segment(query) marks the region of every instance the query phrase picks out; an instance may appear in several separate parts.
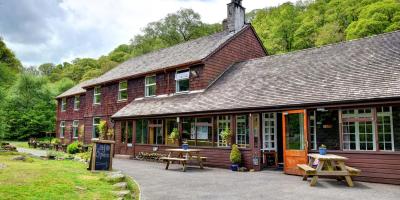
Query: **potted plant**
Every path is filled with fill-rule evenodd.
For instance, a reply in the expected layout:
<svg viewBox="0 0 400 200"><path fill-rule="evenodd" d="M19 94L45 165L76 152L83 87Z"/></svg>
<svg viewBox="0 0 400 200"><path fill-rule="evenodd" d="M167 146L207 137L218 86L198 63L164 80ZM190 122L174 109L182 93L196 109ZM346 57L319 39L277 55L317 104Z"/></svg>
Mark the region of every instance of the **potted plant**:
<svg viewBox="0 0 400 200"><path fill-rule="evenodd" d="M107 135L108 126L107 125L107 121L103 120L101 120L99 125L98 128L100 135L100 139L106 139Z"/></svg>
<svg viewBox="0 0 400 200"><path fill-rule="evenodd" d="M221 131L221 137L224 143L228 146L230 145L231 138L232 134L228 126L227 125L223 131Z"/></svg>
<svg viewBox="0 0 400 200"><path fill-rule="evenodd" d="M241 163L241 153L237 145L235 143L233 146L232 144L232 149L230 155L230 160L232 164L231 166L231 170L234 171L238 171L240 163Z"/></svg>
<svg viewBox="0 0 400 200"><path fill-rule="evenodd" d="M176 142L179 138L179 132L177 128L174 128L170 134L170 137L168 137L174 141L174 143L176 143Z"/></svg>
<svg viewBox="0 0 400 200"><path fill-rule="evenodd" d="M184 150L188 150L189 146L186 140L184 141L183 142L182 147Z"/></svg>
<svg viewBox="0 0 400 200"><path fill-rule="evenodd" d="M319 154L322 155L326 155L327 151L326 147L323 143L319 148Z"/></svg>

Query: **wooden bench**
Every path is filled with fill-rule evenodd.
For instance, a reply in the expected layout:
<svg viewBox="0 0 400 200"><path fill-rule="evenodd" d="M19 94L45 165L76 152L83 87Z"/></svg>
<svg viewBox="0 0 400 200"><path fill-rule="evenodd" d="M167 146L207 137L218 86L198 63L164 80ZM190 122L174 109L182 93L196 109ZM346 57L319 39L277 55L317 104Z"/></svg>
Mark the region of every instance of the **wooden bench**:
<svg viewBox="0 0 400 200"><path fill-rule="evenodd" d="M200 156L200 158L202 161L206 161L207 157L204 157ZM193 159L198 159L198 157L196 156L192 156Z"/></svg>
<svg viewBox="0 0 400 200"><path fill-rule="evenodd" d="M299 169L304 171L303 180L306 181L308 176L316 175L316 169L315 169L311 167L306 164L298 164L297 166Z"/></svg>
<svg viewBox="0 0 400 200"><path fill-rule="evenodd" d="M166 168L165 168L167 171L171 162L176 161L180 162L183 166L183 170L185 173L186 169L186 162L189 160L185 158L181 158L167 157L161 157L160 159L167 162Z"/></svg>
<svg viewBox="0 0 400 200"><path fill-rule="evenodd" d="M350 176L357 176L361 174L361 170L357 169L352 167L346 166L346 170L350 173Z"/></svg>

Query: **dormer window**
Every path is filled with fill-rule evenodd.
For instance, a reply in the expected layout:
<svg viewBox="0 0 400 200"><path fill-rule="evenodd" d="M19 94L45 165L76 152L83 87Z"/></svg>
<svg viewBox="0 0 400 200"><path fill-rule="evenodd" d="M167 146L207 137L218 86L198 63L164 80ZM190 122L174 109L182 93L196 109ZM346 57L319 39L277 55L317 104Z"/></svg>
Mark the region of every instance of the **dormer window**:
<svg viewBox="0 0 400 200"><path fill-rule="evenodd" d="M97 105L101 103L101 88L102 87L98 86L94 88L94 93L93 104L97 104Z"/></svg>
<svg viewBox="0 0 400 200"><path fill-rule="evenodd" d="M61 103L61 111L64 112L66 111L66 98L62 98Z"/></svg>
<svg viewBox="0 0 400 200"><path fill-rule="evenodd" d="M155 96L156 94L156 75L152 75L154 76L149 76L145 78L145 96L148 97Z"/></svg>
<svg viewBox="0 0 400 200"><path fill-rule="evenodd" d="M77 94L74 98L74 110L79 110L80 106L80 96L78 95Z"/></svg>
<svg viewBox="0 0 400 200"><path fill-rule="evenodd" d="M185 70L180 70L176 72L175 78L176 82L176 93L187 92L189 91L189 78L190 70L188 69L183 69Z"/></svg>
<svg viewBox="0 0 400 200"><path fill-rule="evenodd" d="M119 83L118 97L118 101L123 101L127 100L128 96L128 92L127 90L128 86L127 81L122 81L120 82Z"/></svg>

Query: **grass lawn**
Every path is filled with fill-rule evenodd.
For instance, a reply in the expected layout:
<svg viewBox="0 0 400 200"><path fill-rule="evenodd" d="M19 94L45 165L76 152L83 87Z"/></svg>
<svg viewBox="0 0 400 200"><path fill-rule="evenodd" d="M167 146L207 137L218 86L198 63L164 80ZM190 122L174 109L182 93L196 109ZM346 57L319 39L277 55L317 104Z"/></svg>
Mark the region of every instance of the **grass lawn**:
<svg viewBox="0 0 400 200"><path fill-rule="evenodd" d="M27 141L22 141L24 142L20 141L4 141L10 143L12 145L13 145L17 147L25 148L29 148L28 143Z"/></svg>
<svg viewBox="0 0 400 200"><path fill-rule="evenodd" d="M105 173L92 173L86 170L86 164L78 162L66 160L62 161L48 160L42 160L34 158L30 158L26 161L14 161L10 159L16 155L9 155L9 153L0 153L0 164L7 166L0 170L0 199L115 199L112 193L112 185L104 181Z"/></svg>

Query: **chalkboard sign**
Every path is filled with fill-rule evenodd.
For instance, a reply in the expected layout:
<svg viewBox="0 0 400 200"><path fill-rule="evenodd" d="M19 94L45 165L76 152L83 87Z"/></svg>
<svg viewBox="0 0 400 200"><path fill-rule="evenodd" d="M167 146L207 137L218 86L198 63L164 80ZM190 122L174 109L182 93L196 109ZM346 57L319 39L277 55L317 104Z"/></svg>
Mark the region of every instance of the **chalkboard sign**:
<svg viewBox="0 0 400 200"><path fill-rule="evenodd" d="M94 143L93 146L90 164L89 169L93 171L96 170L112 170L112 163L113 149L114 141L97 140L93 140Z"/></svg>

